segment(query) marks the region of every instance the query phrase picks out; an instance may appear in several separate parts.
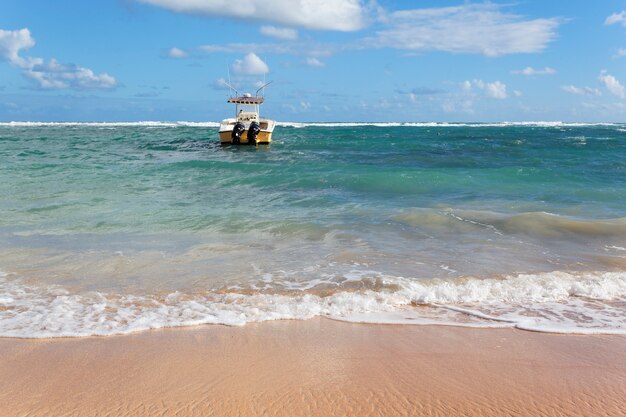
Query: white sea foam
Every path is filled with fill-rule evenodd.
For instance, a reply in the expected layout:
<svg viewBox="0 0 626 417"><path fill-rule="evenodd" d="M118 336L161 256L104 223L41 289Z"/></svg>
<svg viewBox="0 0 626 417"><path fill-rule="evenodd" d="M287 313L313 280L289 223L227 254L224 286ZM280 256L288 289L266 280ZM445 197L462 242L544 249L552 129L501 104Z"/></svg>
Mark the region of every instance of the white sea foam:
<svg viewBox="0 0 626 417"><path fill-rule="evenodd" d="M12 122L0 122L0 127L100 127L104 128L111 127L151 127L155 128L162 127L210 127L212 128L219 127L219 122L200 122L178 121L174 122L160 121L119 122L34 122L30 121L22 122L14 121Z"/></svg>
<svg viewBox="0 0 626 417"><path fill-rule="evenodd" d="M326 296L303 290L287 295L276 293L245 294L233 292L186 294L178 292L162 295L107 294L96 292L74 294L62 288L27 285L19 280L0 274L0 336L31 338L124 334L136 331L166 327L206 324L243 325L250 322L284 319L308 319L319 315L339 320L384 323L433 324L481 327L512 327L545 332L626 334L626 272L573 273L553 272L532 275L528 274L495 279L420 280L377 275L381 288L356 291L344 289ZM366 276L372 277L376 273L349 273L345 281L353 282Z"/></svg>
<svg viewBox="0 0 626 417"><path fill-rule="evenodd" d="M489 123L479 122L466 123L456 122L309 122L301 122L279 121L276 126L297 128L312 127L360 127L364 126L387 127L503 127L543 127L552 128L607 126L624 127L623 123L581 123L554 121L498 122ZM10 122L0 122L0 127L100 127L104 128L111 127L202 127L217 128L221 124L217 121L194 122L188 121L149 121L127 122L46 122L24 121L14 121Z"/></svg>
<svg viewBox="0 0 626 417"><path fill-rule="evenodd" d="M277 122L277 126L298 128L311 127L359 127L364 126L387 127L489 127L550 127L554 128L571 127L615 126L624 126L620 123L581 123L554 121L537 121L515 122L495 122L491 123L479 122L464 123L458 122L313 122L309 123L299 122Z"/></svg>

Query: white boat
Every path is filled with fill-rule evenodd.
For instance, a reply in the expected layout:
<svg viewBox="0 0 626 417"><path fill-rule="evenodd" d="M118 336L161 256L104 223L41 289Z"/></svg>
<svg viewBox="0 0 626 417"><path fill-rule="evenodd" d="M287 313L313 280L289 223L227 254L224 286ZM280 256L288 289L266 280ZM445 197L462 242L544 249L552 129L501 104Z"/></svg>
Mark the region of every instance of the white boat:
<svg viewBox="0 0 626 417"><path fill-rule="evenodd" d="M258 95L259 91L265 88L269 83L258 89L255 96L248 93L242 95L238 95L235 89L235 96L231 96L226 102L235 104L235 117L225 119L220 123L219 134L221 144L244 144L254 145L271 143L272 134L275 127L275 121L267 118L260 118L259 106L264 103L264 97Z"/></svg>

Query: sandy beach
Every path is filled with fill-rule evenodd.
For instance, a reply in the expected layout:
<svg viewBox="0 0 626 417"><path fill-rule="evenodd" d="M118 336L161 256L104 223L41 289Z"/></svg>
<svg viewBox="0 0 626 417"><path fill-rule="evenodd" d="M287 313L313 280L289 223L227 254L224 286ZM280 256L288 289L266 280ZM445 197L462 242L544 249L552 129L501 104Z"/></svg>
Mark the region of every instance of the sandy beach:
<svg viewBox="0 0 626 417"><path fill-rule="evenodd" d="M626 336L581 336L538 333L509 329L479 329L452 327L354 324L318 318L306 321L281 321L253 324L242 327L210 326L156 330L121 336L62 339L0 339L0 416L13 416L379 416L431 415L512 416L522 415L545 416L618 416L626 414Z"/></svg>
<svg viewBox="0 0 626 417"><path fill-rule="evenodd" d="M626 1L464 0L435 1L383 0L138 0L88 1L0 0L0 417L626 417Z"/></svg>

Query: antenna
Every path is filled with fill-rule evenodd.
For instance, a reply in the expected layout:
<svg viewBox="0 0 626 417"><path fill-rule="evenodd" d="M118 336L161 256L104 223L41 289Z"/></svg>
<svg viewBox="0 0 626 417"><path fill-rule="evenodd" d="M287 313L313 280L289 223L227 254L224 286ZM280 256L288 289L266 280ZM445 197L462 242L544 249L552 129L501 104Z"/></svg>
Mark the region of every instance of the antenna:
<svg viewBox="0 0 626 417"><path fill-rule="evenodd" d="M229 88L229 92L232 98L232 92L234 89L236 97L238 95L238 91L231 85L230 70L228 64L227 65L228 82L227 84Z"/></svg>
<svg viewBox="0 0 626 417"><path fill-rule="evenodd" d="M264 90L266 86L267 86L273 82L274 81L269 81L271 82L266 83L259 88L256 92L256 96L258 97L258 95L259 91Z"/></svg>

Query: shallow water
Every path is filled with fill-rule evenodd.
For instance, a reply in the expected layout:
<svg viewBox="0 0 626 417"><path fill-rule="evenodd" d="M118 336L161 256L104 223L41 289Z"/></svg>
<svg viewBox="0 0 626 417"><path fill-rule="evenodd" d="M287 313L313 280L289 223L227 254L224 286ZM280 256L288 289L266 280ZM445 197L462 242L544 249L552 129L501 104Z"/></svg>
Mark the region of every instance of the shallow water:
<svg viewBox="0 0 626 417"><path fill-rule="evenodd" d="M251 321L323 315L343 320L376 322L431 323L478 326L513 326L540 331L626 333L626 125L609 124L292 124L278 125L271 147L220 147L215 123L104 123L82 124L0 123L0 272L0 335L22 337L105 335L159 327L207 323L242 324Z"/></svg>

